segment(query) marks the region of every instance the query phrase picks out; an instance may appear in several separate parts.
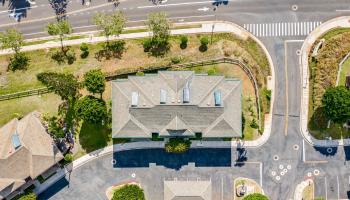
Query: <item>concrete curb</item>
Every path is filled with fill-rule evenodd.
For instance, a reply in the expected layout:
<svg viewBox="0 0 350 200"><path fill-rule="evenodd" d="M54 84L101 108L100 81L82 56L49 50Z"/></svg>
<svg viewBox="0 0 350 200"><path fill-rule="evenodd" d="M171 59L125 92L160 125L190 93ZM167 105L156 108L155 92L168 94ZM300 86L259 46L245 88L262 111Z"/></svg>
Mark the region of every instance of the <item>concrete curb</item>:
<svg viewBox="0 0 350 200"><path fill-rule="evenodd" d="M308 55L311 50L312 46L318 38L326 32L332 29L337 28L346 27L350 27L350 16L344 16L342 17L334 18L322 24L309 34L305 40L302 46L301 50L302 54L300 59L300 63L302 88L300 116L301 116L300 121L301 125L300 127L302 135L306 141L310 144L314 146L327 147L332 147L346 145L350 145L350 139L336 140L320 140L316 139L309 133L307 123L308 125L308 116L309 94L309 76Z"/></svg>

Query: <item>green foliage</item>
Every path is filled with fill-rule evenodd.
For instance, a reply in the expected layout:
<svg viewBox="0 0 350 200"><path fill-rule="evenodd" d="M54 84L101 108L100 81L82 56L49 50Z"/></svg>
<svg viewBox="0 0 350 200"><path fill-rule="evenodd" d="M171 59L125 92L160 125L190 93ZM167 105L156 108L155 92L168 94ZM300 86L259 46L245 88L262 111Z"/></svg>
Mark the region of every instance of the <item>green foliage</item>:
<svg viewBox="0 0 350 200"><path fill-rule="evenodd" d="M149 52L151 49L153 45L152 43L152 39L150 38L146 38L143 42L144 53L145 52Z"/></svg>
<svg viewBox="0 0 350 200"><path fill-rule="evenodd" d="M27 68L29 64L30 59L23 53L19 53L21 52L14 54L14 57L10 58L10 61L8 65L8 70L14 71L19 70L23 70L27 69Z"/></svg>
<svg viewBox="0 0 350 200"><path fill-rule="evenodd" d="M323 110L326 116L330 119L335 122L342 122L350 118L350 91L344 86L339 86L337 87L332 87L327 89L323 96L322 101Z"/></svg>
<svg viewBox="0 0 350 200"><path fill-rule="evenodd" d="M66 74L51 72L44 72L42 73L37 74L37 79L41 82L46 86L52 88L54 92L60 96L62 100L67 100L78 97L80 85L77 79L71 74Z"/></svg>
<svg viewBox="0 0 350 200"><path fill-rule="evenodd" d="M23 45L23 38L22 34L15 29L7 29L4 33L0 33L0 45L1 49L5 49L10 48L17 54L20 50L22 45Z"/></svg>
<svg viewBox="0 0 350 200"><path fill-rule="evenodd" d="M207 72L207 74L210 76L218 74L217 73L216 69L213 67L212 67L208 69Z"/></svg>
<svg viewBox="0 0 350 200"><path fill-rule="evenodd" d="M203 52L207 51L209 42L209 40L207 36L203 36L202 38L201 36L200 42L201 44L199 48L200 51Z"/></svg>
<svg viewBox="0 0 350 200"><path fill-rule="evenodd" d="M190 147L191 143L189 140L185 140L180 138L170 138L168 143L165 144L165 148L166 152L173 153L183 153L187 151Z"/></svg>
<svg viewBox="0 0 350 200"><path fill-rule="evenodd" d="M80 57L83 58L83 59L88 57L89 53L89 48L87 44L86 43L82 43L80 47L81 52Z"/></svg>
<svg viewBox="0 0 350 200"><path fill-rule="evenodd" d="M113 195L112 200L145 200L145 198L143 190L139 186L132 184L127 184L115 190Z"/></svg>
<svg viewBox="0 0 350 200"><path fill-rule="evenodd" d="M123 40L119 40L111 43L106 43L101 50L96 53L95 57L100 61L102 58L109 59L112 57L119 58L119 59L121 58L123 53L125 50L125 41Z"/></svg>
<svg viewBox="0 0 350 200"><path fill-rule="evenodd" d="M256 129L260 128L259 127L259 126L256 121L254 117L250 124L250 127Z"/></svg>
<svg viewBox="0 0 350 200"><path fill-rule="evenodd" d="M105 79L104 75L100 69L93 69L95 70L91 70L84 74L84 85L88 91L94 94L98 93L101 94L104 92L105 88Z"/></svg>
<svg viewBox="0 0 350 200"><path fill-rule="evenodd" d="M67 51L65 56L67 60L68 65L69 64L73 64L76 59L75 52L72 50L68 50L70 51Z"/></svg>
<svg viewBox="0 0 350 200"><path fill-rule="evenodd" d="M181 35L180 38L180 42L181 40L180 44L180 48L182 49L186 49L187 48L188 38L186 35Z"/></svg>
<svg viewBox="0 0 350 200"><path fill-rule="evenodd" d="M99 99L93 96L86 96L81 99L79 99L75 106L75 110L76 114L78 117L86 122L93 124L101 124L103 120L105 120L107 116L107 110L105 102L101 99Z"/></svg>
<svg viewBox="0 0 350 200"><path fill-rule="evenodd" d="M98 13L98 14L94 16L94 21L95 25L99 26L100 29L102 29L102 33L106 36L107 40L107 42L108 44L109 36L114 35L118 36L122 33L123 29L125 26L126 19L123 13L124 12L119 11L117 12L112 13L114 14L110 14Z"/></svg>
<svg viewBox="0 0 350 200"><path fill-rule="evenodd" d="M172 64L178 64L179 63L184 59L180 56L175 56L170 58L172 59L171 60Z"/></svg>
<svg viewBox="0 0 350 200"><path fill-rule="evenodd" d="M67 20L61 20L55 23L52 22L48 23L47 27L46 28L49 35L55 36L59 36L61 43L61 48L62 52L65 52L64 49L63 41L65 36L68 34L70 34L72 32L72 28L70 24Z"/></svg>
<svg viewBox="0 0 350 200"><path fill-rule="evenodd" d="M150 41L145 40L143 44L145 53L150 51L154 56L161 56L165 54L169 49L170 27L171 25L168 19L167 20L167 15L163 12L156 12L158 13L153 13L149 14L147 24L149 28L149 30L153 33L152 38Z"/></svg>
<svg viewBox="0 0 350 200"><path fill-rule="evenodd" d="M136 76L144 76L146 74L142 71L138 71L136 74Z"/></svg>
<svg viewBox="0 0 350 200"><path fill-rule="evenodd" d="M64 123L62 118L55 116L51 116L53 117L45 117L44 119L48 124L48 130L50 134L54 135L54 137L59 138L64 138L65 136L63 129L63 125Z"/></svg>
<svg viewBox="0 0 350 200"><path fill-rule="evenodd" d="M268 200L268 198L264 195L257 193L253 193L255 194L251 194L244 197L243 200Z"/></svg>
<svg viewBox="0 0 350 200"><path fill-rule="evenodd" d="M73 161L73 154L71 153L69 153L64 156L64 160L68 163L69 163Z"/></svg>
<svg viewBox="0 0 350 200"><path fill-rule="evenodd" d="M36 200L37 198L36 194L32 192L29 193L21 195L22 196L18 199L21 200Z"/></svg>

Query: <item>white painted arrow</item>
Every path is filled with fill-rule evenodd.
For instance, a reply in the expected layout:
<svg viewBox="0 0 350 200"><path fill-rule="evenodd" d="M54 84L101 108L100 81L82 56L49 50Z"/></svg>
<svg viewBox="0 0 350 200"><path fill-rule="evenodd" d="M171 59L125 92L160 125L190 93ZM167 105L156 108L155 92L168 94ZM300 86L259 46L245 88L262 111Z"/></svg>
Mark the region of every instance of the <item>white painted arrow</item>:
<svg viewBox="0 0 350 200"><path fill-rule="evenodd" d="M211 8L206 7L202 7L204 8L200 8L196 10L200 11L204 11L205 12L209 10Z"/></svg>

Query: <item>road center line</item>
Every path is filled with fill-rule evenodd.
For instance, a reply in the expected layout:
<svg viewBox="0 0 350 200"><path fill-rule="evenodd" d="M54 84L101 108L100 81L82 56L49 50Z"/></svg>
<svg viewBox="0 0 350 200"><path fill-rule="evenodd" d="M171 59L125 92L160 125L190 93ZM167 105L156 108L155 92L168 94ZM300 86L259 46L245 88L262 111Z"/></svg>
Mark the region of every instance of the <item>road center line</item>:
<svg viewBox="0 0 350 200"><path fill-rule="evenodd" d="M208 1L204 1L190 2L186 2L174 4L163 4L157 5L143 6L139 6L136 8L140 9L151 8L163 7L176 6L187 5L204 4L211 3L215 3L219 2L215 0L212 0ZM229 2L229 1L230 0L226 1Z"/></svg>

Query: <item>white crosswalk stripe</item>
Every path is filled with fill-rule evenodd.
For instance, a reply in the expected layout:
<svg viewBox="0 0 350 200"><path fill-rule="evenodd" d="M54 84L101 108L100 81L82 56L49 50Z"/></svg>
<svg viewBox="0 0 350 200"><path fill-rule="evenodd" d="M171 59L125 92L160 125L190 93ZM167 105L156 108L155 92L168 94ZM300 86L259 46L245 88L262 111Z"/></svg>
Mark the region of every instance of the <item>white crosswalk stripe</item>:
<svg viewBox="0 0 350 200"><path fill-rule="evenodd" d="M243 25L244 29L245 29L253 34L258 37L266 37L287 36L303 36L307 35L322 23L322 22L318 21L314 21L312 22L281 22L277 23L251 24L245 24Z"/></svg>

